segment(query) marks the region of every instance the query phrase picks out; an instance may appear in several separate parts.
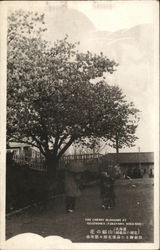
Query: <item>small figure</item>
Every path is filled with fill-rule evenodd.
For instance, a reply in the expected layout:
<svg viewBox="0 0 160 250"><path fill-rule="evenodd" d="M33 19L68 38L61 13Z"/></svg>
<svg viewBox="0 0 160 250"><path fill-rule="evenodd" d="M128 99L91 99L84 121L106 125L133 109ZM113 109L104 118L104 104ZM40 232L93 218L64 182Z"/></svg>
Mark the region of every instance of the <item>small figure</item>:
<svg viewBox="0 0 160 250"><path fill-rule="evenodd" d="M105 209L109 209L114 207L115 205L115 199L114 184L114 180L107 172L103 172L101 173L100 182L100 189L102 201L102 208Z"/></svg>
<svg viewBox="0 0 160 250"><path fill-rule="evenodd" d="M75 208L76 200L76 198L80 196L80 191L78 183L79 176L78 173L75 173L69 170L66 170L65 179L65 185L66 201L66 211L67 213L71 213L74 212Z"/></svg>
<svg viewBox="0 0 160 250"><path fill-rule="evenodd" d="M149 178L153 178L154 176L152 170L153 169L150 169L149 176Z"/></svg>

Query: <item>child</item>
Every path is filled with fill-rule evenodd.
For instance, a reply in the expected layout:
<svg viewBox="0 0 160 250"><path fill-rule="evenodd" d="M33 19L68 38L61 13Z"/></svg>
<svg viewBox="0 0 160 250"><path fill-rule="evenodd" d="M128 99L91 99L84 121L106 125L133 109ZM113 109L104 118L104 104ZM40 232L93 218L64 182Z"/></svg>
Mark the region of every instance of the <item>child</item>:
<svg viewBox="0 0 160 250"><path fill-rule="evenodd" d="M66 212L69 213L70 213L74 212L75 208L76 198L80 196L80 191L78 183L78 179L79 175L71 171L67 170L66 169L65 178L65 185L66 201Z"/></svg>
<svg viewBox="0 0 160 250"><path fill-rule="evenodd" d="M113 208L115 205L115 201L114 184L114 179L112 178L111 177L107 172L103 172L101 173L100 184L100 189L102 201L102 208L107 209Z"/></svg>

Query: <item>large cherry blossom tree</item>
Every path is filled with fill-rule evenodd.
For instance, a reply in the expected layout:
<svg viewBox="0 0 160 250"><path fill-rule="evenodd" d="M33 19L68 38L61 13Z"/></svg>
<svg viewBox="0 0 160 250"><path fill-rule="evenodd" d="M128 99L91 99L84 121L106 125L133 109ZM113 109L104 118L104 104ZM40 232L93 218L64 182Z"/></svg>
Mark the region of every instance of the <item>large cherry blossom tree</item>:
<svg viewBox="0 0 160 250"><path fill-rule="evenodd" d="M135 133L137 125L137 118L138 110L134 108L133 104L127 103L121 89L117 86L110 86L103 80L104 73L112 74L118 65L116 62L109 59L101 53L97 55L90 52L82 53L77 50L78 44L69 42L67 36L61 40L55 41L53 45L44 40L45 24L43 14L22 11L18 11L10 14L8 18L8 44L7 67L7 137L9 141L25 142L33 146L38 147L46 159L49 175L54 176L56 172L59 160L70 146L71 144L80 142L90 147L93 141L98 144L101 140L108 141L114 145L118 134L119 145L125 144L129 146L136 140Z"/></svg>

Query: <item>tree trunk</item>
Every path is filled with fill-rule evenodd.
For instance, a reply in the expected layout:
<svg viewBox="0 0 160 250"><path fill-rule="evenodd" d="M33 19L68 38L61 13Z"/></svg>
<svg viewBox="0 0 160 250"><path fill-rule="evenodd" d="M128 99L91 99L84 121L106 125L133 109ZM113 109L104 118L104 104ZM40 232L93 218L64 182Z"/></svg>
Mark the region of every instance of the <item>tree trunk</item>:
<svg viewBox="0 0 160 250"><path fill-rule="evenodd" d="M58 161L55 156L54 156L51 154L49 154L46 160L47 168L47 186L49 187L47 187L49 195L50 196L51 196L55 195L56 191L57 181L57 175Z"/></svg>
<svg viewBox="0 0 160 250"><path fill-rule="evenodd" d="M47 169L47 174L50 178L54 178L56 175L58 163L58 161L55 157L51 156L50 156L46 159Z"/></svg>

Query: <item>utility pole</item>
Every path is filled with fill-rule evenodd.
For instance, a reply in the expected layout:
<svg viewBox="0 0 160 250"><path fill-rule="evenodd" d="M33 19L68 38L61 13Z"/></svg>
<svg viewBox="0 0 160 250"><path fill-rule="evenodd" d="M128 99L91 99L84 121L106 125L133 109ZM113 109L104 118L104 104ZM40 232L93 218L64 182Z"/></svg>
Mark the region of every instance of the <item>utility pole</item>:
<svg viewBox="0 0 160 250"><path fill-rule="evenodd" d="M138 147L138 153L139 151L138 156L139 164L139 168L141 171L141 166L140 153L140 147Z"/></svg>
<svg viewBox="0 0 160 250"><path fill-rule="evenodd" d="M116 155L117 165L119 162L119 146L118 135L116 138Z"/></svg>
<svg viewBox="0 0 160 250"><path fill-rule="evenodd" d="M74 155L77 155L77 150L75 145L74 150Z"/></svg>

